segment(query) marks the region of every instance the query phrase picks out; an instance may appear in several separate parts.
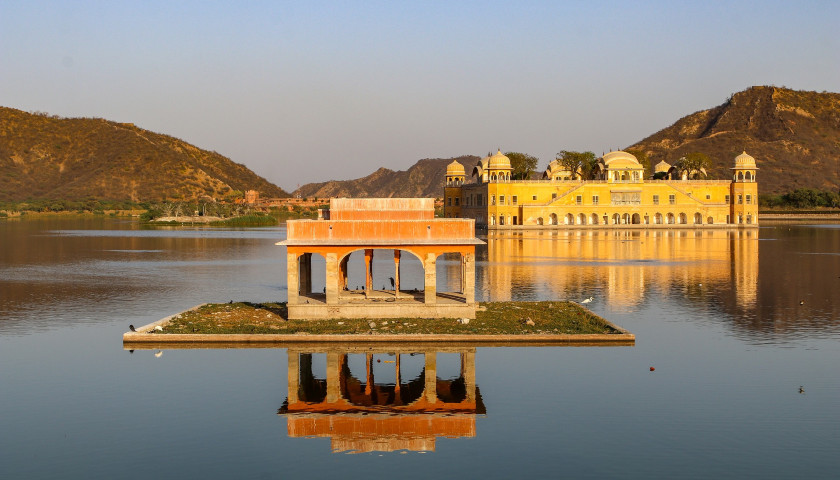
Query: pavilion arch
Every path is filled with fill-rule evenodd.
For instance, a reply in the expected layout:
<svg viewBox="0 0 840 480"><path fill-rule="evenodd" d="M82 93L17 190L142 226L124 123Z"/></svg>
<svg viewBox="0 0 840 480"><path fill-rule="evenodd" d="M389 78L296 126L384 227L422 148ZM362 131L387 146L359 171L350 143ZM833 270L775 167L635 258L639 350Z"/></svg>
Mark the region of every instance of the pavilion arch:
<svg viewBox="0 0 840 480"><path fill-rule="evenodd" d="M639 213L634 213L631 218L632 225L633 224L641 224L641 217Z"/></svg>
<svg viewBox="0 0 840 480"><path fill-rule="evenodd" d="M578 216L578 221L577 223L581 225L586 225L587 223L587 218L586 214L582 213L581 212Z"/></svg>
<svg viewBox="0 0 840 480"><path fill-rule="evenodd" d="M317 298L322 302L325 296L324 291L326 283L325 265L326 265L325 257L318 253L304 253L297 258L298 279L299 279L297 287L298 294L303 297Z"/></svg>
<svg viewBox="0 0 840 480"><path fill-rule="evenodd" d="M466 286L465 257L458 252L442 253L436 257L436 273L438 281L436 286L437 290L437 295L446 299L462 303L464 300L464 294Z"/></svg>
<svg viewBox="0 0 840 480"><path fill-rule="evenodd" d="M707 224L714 224L714 218L711 216L710 215L707 219Z"/></svg>
<svg viewBox="0 0 840 480"><path fill-rule="evenodd" d="M600 224L599 223L599 217L597 213L592 213L591 215L591 219L590 223L594 225Z"/></svg>
<svg viewBox="0 0 840 480"><path fill-rule="evenodd" d="M565 215L564 219L564 223L567 225L574 225L575 223L575 218L573 214L569 213Z"/></svg>
<svg viewBox="0 0 840 480"><path fill-rule="evenodd" d="M399 381L385 380L376 381L375 368L395 368L379 362L381 357L386 358L392 356L385 354L360 354L353 353L341 355L338 360L341 368L339 375L344 381L337 382L340 388L340 395L348 404L358 407L379 407L387 405L411 405L423 397L426 384L425 369L421 369L419 373L409 372L404 378L401 371ZM395 364L395 360L390 363Z"/></svg>
<svg viewBox="0 0 840 480"><path fill-rule="evenodd" d="M744 176L744 180L747 182L751 182L751 173L748 171L747 171Z"/></svg>
<svg viewBox="0 0 840 480"><path fill-rule="evenodd" d="M621 219L621 215L619 213L615 213L614 215L613 213L611 220L612 224L616 225L620 224Z"/></svg>
<svg viewBox="0 0 840 480"><path fill-rule="evenodd" d="M424 274L423 259L419 254L408 249L395 249L376 248L372 249L355 249L342 256L339 260L339 289L341 297L349 294L351 299L355 295L368 297L370 293L377 291L391 291L398 297L397 287L401 294L407 291L420 292L424 289ZM370 284L367 283L366 267L370 269ZM371 258L365 258L370 252ZM394 281L393 286L390 279Z"/></svg>
<svg viewBox="0 0 840 480"><path fill-rule="evenodd" d="M628 213L624 213L622 216L621 221L623 225L631 224L631 215Z"/></svg>
<svg viewBox="0 0 840 480"><path fill-rule="evenodd" d="M675 217L673 213L668 213L667 216L667 224L675 224Z"/></svg>
<svg viewBox="0 0 840 480"><path fill-rule="evenodd" d="M741 172L739 171L737 175L738 176L738 180L739 182L744 180L743 172Z"/></svg>
<svg viewBox="0 0 840 480"><path fill-rule="evenodd" d="M556 213L551 213L549 217L550 223L552 225L556 225L558 224L558 220L557 215Z"/></svg>
<svg viewBox="0 0 840 480"><path fill-rule="evenodd" d="M663 222L663 216L662 214L657 212L657 213L654 214L654 224L662 224Z"/></svg>
<svg viewBox="0 0 840 480"><path fill-rule="evenodd" d="M703 222L702 214L698 212L694 214L694 224L702 224Z"/></svg>
<svg viewBox="0 0 840 480"><path fill-rule="evenodd" d="M688 218L686 214L684 213L680 213L679 216L679 224L687 224L688 222Z"/></svg>
<svg viewBox="0 0 840 480"><path fill-rule="evenodd" d="M538 217L537 220L537 225L543 225L544 223L543 217Z"/></svg>

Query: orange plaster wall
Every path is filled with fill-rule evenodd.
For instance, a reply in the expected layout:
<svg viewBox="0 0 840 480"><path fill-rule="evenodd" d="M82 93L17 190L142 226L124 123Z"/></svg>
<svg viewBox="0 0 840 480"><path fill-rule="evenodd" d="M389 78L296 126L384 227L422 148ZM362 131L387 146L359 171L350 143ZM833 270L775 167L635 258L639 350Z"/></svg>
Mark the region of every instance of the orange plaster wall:
<svg viewBox="0 0 840 480"><path fill-rule="evenodd" d="M403 415L382 417L372 416L349 416L319 415L305 417L289 416L287 426L289 437L326 436L349 436L368 435L401 437L410 436L436 436L469 437L475 436L475 416L441 416L419 415Z"/></svg>
<svg viewBox="0 0 840 480"><path fill-rule="evenodd" d="M327 245L307 246L287 246L287 252L295 254L299 256L304 253L314 253L319 254L325 257L329 253L334 253L338 256L339 261L351 253L369 248L376 250L378 249L387 250L399 250L414 254L421 262L425 259L427 254L431 253L437 256L446 253L460 253L461 255L474 254L475 250L474 245L401 245L382 247L384 246L371 246L361 244L353 246L331 246Z"/></svg>
<svg viewBox="0 0 840 480"><path fill-rule="evenodd" d="M472 240L474 236L474 219L434 219L424 221L418 220L383 221L365 220L350 221L332 220L296 220L287 222L287 239L291 241L349 241L364 240L403 241L407 243L426 242L432 242L436 240Z"/></svg>

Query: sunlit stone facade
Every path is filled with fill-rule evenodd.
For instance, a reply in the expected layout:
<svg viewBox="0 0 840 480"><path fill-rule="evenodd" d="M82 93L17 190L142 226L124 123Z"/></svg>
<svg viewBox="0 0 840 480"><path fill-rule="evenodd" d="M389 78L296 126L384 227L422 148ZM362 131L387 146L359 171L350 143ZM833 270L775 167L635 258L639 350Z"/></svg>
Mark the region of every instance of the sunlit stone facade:
<svg viewBox="0 0 840 480"><path fill-rule="evenodd" d="M514 228L520 226L610 226L633 225L658 226L691 225L695 226L726 225L758 227L758 204L755 159L744 152L735 159L732 180L653 180L644 178L644 168L633 155L622 151L610 152L598 160L598 180L582 180L554 161L550 164L541 180L510 180L511 161L500 152L482 159L471 172L475 183L464 184L464 167L454 162L448 166L444 194L444 216L450 218L473 218L477 226L491 228ZM657 170L666 166L659 164Z"/></svg>

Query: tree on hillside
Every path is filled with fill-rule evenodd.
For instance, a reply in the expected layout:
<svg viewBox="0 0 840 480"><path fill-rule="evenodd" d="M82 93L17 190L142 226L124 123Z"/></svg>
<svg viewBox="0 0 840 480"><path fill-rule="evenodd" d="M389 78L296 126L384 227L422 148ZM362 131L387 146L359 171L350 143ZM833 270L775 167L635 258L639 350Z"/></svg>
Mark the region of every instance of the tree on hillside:
<svg viewBox="0 0 840 480"><path fill-rule="evenodd" d="M529 179L536 169L538 164L538 158L524 153L516 152L508 152L504 154L510 159L512 170L511 179L524 180Z"/></svg>
<svg viewBox="0 0 840 480"><path fill-rule="evenodd" d="M644 177L646 178L652 175L653 171L649 158L645 151L641 150L633 150L627 149L626 152L631 154L636 157L639 162L644 168Z"/></svg>
<svg viewBox="0 0 840 480"><path fill-rule="evenodd" d="M711 164L709 157L702 153L696 152L686 154L686 155L678 160L675 165L680 173L685 175L689 178L696 178L701 175L706 177L706 169L710 168Z"/></svg>
<svg viewBox="0 0 840 480"><path fill-rule="evenodd" d="M594 153L590 151L582 152L569 151L563 150L556 154L556 159L563 167L571 172L573 176L579 176L584 179L591 179L597 169L597 159Z"/></svg>

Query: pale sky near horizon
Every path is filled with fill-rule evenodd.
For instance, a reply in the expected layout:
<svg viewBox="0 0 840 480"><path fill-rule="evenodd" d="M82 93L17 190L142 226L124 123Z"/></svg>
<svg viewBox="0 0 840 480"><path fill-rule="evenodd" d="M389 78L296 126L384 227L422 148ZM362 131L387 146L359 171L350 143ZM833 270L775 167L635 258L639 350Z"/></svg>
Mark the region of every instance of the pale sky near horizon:
<svg viewBox="0 0 840 480"><path fill-rule="evenodd" d="M776 85L801 90L840 92L840 1L495 2L345 2L77 1L57 2L0 0L0 105L70 117L100 117L179 137L201 148L215 150L292 192L301 183L363 177L381 166L403 171L422 158L482 155L497 148L536 155L543 169L559 150L607 151L627 146L693 112L722 104L729 95L753 85Z"/></svg>

